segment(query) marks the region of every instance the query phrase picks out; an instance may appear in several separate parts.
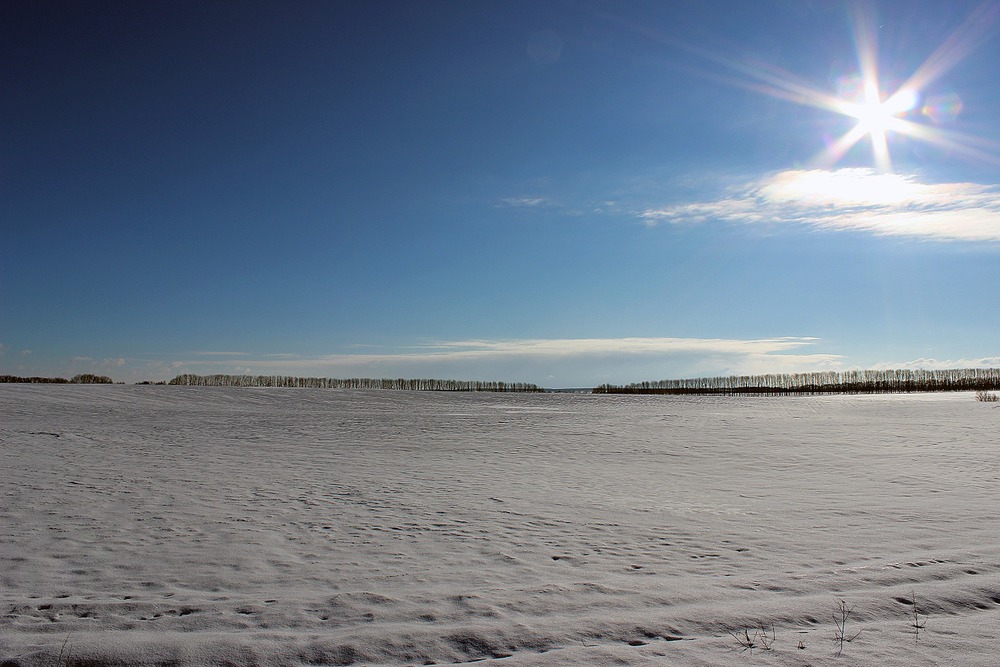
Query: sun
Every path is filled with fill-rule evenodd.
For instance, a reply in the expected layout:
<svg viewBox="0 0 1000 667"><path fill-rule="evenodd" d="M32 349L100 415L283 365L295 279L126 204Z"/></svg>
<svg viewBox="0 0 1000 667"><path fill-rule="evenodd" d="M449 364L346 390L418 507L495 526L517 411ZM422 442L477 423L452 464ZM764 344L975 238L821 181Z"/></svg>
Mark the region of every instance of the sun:
<svg viewBox="0 0 1000 667"><path fill-rule="evenodd" d="M862 129L870 134L883 134L889 130L906 131L906 124L896 122L899 116L912 110L916 105L919 98L915 92L906 90L900 91L884 102L876 84L872 82L866 86L865 101L857 106L848 114L858 119Z"/></svg>
<svg viewBox="0 0 1000 667"><path fill-rule="evenodd" d="M841 100L836 110L845 115L854 118L858 121L855 127L842 138L831 153L837 160L858 141L866 135L870 137L875 165L880 171L891 171L891 162L888 144L888 135L892 132L911 135L913 124L905 121L903 116L917 108L919 101L919 94L912 89L904 88L897 91L886 100L872 74L863 83L863 92L860 100L854 101Z"/></svg>
<svg viewBox="0 0 1000 667"><path fill-rule="evenodd" d="M890 88L880 83L875 32L871 17L865 15L862 5L856 5L852 18L858 73L842 83L836 93L820 89L788 72L766 63L733 60L693 45L685 45L688 49L731 70L743 74L742 78L724 78L727 83L777 98L834 112L857 121L842 136L827 141L825 149L808 162L814 168L831 168L865 138L870 139L873 165L879 171L891 173L890 138L896 135L938 146L951 153L994 164L1000 164L1000 146L986 141L982 138L947 129L942 123L955 117L962 107L961 100L954 94L925 97L924 91L964 58L979 44L1000 19L1000 3L980 5L901 85Z"/></svg>
<svg viewBox="0 0 1000 667"><path fill-rule="evenodd" d="M854 127L830 145L813 162L821 166L831 166L843 158L849 150L866 136L870 138L874 165L879 171L890 172L892 168L888 139L894 134L906 136L992 163L998 163L996 148L978 138L947 130L939 125L947 103L956 114L962 106L955 95L948 100L937 98L922 101L922 91L962 60L983 37L1000 15L1000 4L990 7L982 6L971 14L891 95L886 95L879 82L876 40L872 21L858 8L852 17L857 54L859 86L854 95L832 96L807 89L803 92L799 84L800 102L831 110L857 120ZM777 86L788 88L778 81Z"/></svg>

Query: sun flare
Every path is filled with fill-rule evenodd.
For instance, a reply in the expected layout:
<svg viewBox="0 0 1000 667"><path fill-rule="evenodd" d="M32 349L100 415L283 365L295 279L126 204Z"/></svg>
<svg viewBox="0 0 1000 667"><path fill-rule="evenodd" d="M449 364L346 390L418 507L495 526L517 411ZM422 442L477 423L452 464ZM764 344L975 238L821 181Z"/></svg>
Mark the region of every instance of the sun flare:
<svg viewBox="0 0 1000 667"><path fill-rule="evenodd" d="M814 94L811 99L807 97L805 103L827 108L858 120L854 127L830 145L814 162L821 166L831 166L842 159L857 143L867 136L871 141L874 166L880 171L889 172L892 168L888 138L893 134L903 135L979 159L994 163L998 162L996 150L983 150L983 141L941 127L940 122L949 116L948 111L953 110L952 121L962 106L956 95L950 95L948 100L949 110L942 109L943 98L931 97L921 105L922 91L965 57L980 39L989 26L995 23L1000 10L996 7L978 9L889 96L879 83L876 39L871 21L859 11L853 17L857 53L859 89L854 96L844 95L832 99L824 94Z"/></svg>
<svg viewBox="0 0 1000 667"><path fill-rule="evenodd" d="M875 32L872 19L859 8L852 17L858 68L856 74L838 81L838 90L834 92L822 90L788 72L763 62L736 61L694 46L689 49L740 74L743 78L726 78L727 83L795 103L831 111L857 121L843 135L827 140L825 148L810 161L809 166L815 168L831 168L843 159L858 143L867 138L871 141L873 167L882 172L892 172L889 144L891 135L899 135L939 147L949 152L992 164L1000 164L1000 146L979 137L946 128L963 109L962 99L952 92L942 93L926 92L931 85L968 55L1000 19L1000 3L978 7L906 80L892 88L880 79Z"/></svg>
<svg viewBox="0 0 1000 667"><path fill-rule="evenodd" d="M913 124L905 122L902 117L916 108L919 102L919 94L911 89L901 89L885 100L874 75L868 74L863 83L863 94L860 100L854 102L844 101L838 105L838 111L857 120L857 125L840 140L831 154L837 160L864 136L870 136L875 166L882 171L892 171L888 143L889 132L912 135L911 128Z"/></svg>
<svg viewBox="0 0 1000 667"><path fill-rule="evenodd" d="M849 111L849 115L857 118L862 129L869 134L884 133L891 130L900 131L905 131L906 124L896 122L900 116L910 111L916 106L918 98L917 94L908 90L900 91L884 102L876 84L872 82L866 88L866 100Z"/></svg>

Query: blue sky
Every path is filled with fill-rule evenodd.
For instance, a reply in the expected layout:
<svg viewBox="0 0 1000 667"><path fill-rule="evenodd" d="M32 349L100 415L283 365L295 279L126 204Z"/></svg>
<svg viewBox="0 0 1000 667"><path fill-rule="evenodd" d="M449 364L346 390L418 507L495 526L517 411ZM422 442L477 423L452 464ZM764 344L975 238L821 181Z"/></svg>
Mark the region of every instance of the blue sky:
<svg viewBox="0 0 1000 667"><path fill-rule="evenodd" d="M1000 123L1000 5L975 2L701 2L463 0L426 2L3 3L0 78L0 372L31 376L100 372L125 381L168 379L181 372L501 379L567 387L719 374L885 367L1000 366Z"/></svg>

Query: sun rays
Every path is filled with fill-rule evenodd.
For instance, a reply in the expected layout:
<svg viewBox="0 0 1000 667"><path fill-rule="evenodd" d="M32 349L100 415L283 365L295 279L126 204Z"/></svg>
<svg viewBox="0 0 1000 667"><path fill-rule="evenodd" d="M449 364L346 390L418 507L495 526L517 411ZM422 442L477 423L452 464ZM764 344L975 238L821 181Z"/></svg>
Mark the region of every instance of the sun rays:
<svg viewBox="0 0 1000 667"><path fill-rule="evenodd" d="M732 85L803 105L826 110L856 120L850 129L838 137L828 139L825 148L808 161L809 166L815 168L831 168L846 157L855 146L867 138L870 142L873 167L882 172L892 171L890 144L894 134L932 145L951 153L993 164L1000 164L1000 147L979 137L943 127L955 119L962 109L962 99L953 92L926 95L930 86L960 62L991 33L1000 15L1000 4L984 4L975 11L899 85L891 86L880 78L877 42L873 19L857 6L851 16L858 69L855 75L839 79L836 92L825 91L791 73L767 63L734 60L697 46L682 45L686 49L720 65L740 76L709 74L708 76Z"/></svg>
<svg viewBox="0 0 1000 667"><path fill-rule="evenodd" d="M891 134L899 134L989 162L998 162L998 155L981 150L983 141L941 128L938 124L955 118L961 108L961 100L954 94L930 97L921 105L922 91L962 60L972 50L995 23L1000 7L984 5L974 12L916 70L909 78L887 95L879 76L877 43L871 19L856 8L852 17L858 64L858 72L853 94L840 95L830 109L858 121L853 128L828 145L825 151L812 160L816 166L830 167L837 163L860 141L866 137L870 138L873 163L878 170L886 172L893 170L889 142Z"/></svg>
<svg viewBox="0 0 1000 667"><path fill-rule="evenodd" d="M885 101L875 77L865 75L863 82L863 93L860 100L855 102L844 101L837 105L837 111L858 121L856 125L829 148L826 162L830 164L836 163L859 141L865 137L870 137L874 164L881 171L891 171L892 167L887 136L893 132L911 135L910 126L902 117L916 107L919 98L917 92L903 88Z"/></svg>

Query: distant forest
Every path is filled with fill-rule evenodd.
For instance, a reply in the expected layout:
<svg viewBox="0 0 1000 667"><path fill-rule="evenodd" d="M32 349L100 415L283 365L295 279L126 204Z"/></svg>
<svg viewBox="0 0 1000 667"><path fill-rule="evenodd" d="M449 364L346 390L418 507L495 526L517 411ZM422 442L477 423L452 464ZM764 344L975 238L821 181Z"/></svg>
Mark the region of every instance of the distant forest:
<svg viewBox="0 0 1000 667"><path fill-rule="evenodd" d="M604 384L591 390L596 394L719 394L723 395L746 394L775 395L795 394L868 393L891 393L982 390L1000 389L1000 368L981 369L921 370L860 370L837 372L825 372L731 376L644 382L625 385Z"/></svg>
<svg viewBox="0 0 1000 667"><path fill-rule="evenodd" d="M113 380L107 376L101 376L90 374L79 374L68 380L60 377L51 378L34 376L30 377L25 377L9 375L0 375L0 383L27 383L66 384L113 384Z"/></svg>
<svg viewBox="0 0 1000 667"><path fill-rule="evenodd" d="M688 379L649 381L623 385L604 384L590 390L595 394L655 394L674 395L697 394L734 395L844 394L901 393L916 392L1000 390L1000 368L928 370L854 370L850 371L708 377ZM272 375L182 374L164 384L187 386L320 388L471 392L518 392L539 393L547 390L533 383L429 379L386 379L358 378L342 379ZM88 374L79 374L70 379L0 375L0 383L93 384L113 384L111 377ZM155 384L147 381L137 384Z"/></svg>
<svg viewBox="0 0 1000 667"><path fill-rule="evenodd" d="M429 379L381 379L363 378L341 379L307 377L247 375L204 375L182 374L169 381L169 385L231 387L295 387L318 388L358 389L414 390L421 391L496 392L543 392L543 388L531 383L513 383L494 381L472 381Z"/></svg>

